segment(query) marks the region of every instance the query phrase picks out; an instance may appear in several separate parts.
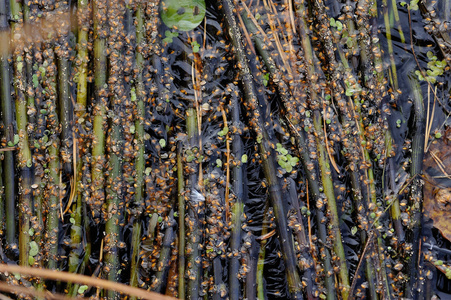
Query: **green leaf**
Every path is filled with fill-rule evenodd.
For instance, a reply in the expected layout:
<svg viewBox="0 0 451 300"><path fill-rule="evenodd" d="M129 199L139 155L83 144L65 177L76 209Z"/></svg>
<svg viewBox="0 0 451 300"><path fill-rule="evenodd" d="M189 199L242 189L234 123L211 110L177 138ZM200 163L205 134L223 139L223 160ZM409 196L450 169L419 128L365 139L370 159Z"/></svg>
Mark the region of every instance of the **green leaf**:
<svg viewBox="0 0 451 300"><path fill-rule="evenodd" d="M34 234L34 229L32 228L30 228L28 232L29 236L33 236Z"/></svg>
<svg viewBox="0 0 451 300"><path fill-rule="evenodd" d="M192 49L193 49L193 53L198 53L200 49L200 45L195 41L191 43Z"/></svg>
<svg viewBox="0 0 451 300"><path fill-rule="evenodd" d="M17 68L18 72L22 72L23 68L23 63L22 62L18 62L17 64Z"/></svg>
<svg viewBox="0 0 451 300"><path fill-rule="evenodd" d="M69 220L71 224L75 224L75 219L71 217Z"/></svg>
<svg viewBox="0 0 451 300"><path fill-rule="evenodd" d="M438 260L433 263L437 266L439 266L443 265L443 261L442 260Z"/></svg>
<svg viewBox="0 0 451 300"><path fill-rule="evenodd" d="M291 157L289 160L290 165L294 167L298 163L299 159L298 157Z"/></svg>
<svg viewBox="0 0 451 300"><path fill-rule="evenodd" d="M160 145L163 149L166 145L166 140L162 139L160 139L159 142Z"/></svg>
<svg viewBox="0 0 451 300"><path fill-rule="evenodd" d="M35 260L33 256L29 256L28 259L28 263L29 265L33 265L35 262Z"/></svg>
<svg viewBox="0 0 451 300"><path fill-rule="evenodd" d="M336 21L336 26L338 31L342 31L343 27L343 25L340 21Z"/></svg>
<svg viewBox="0 0 451 300"><path fill-rule="evenodd" d="M131 89L131 101L134 102L135 102L137 98L136 95L135 89L133 86Z"/></svg>
<svg viewBox="0 0 451 300"><path fill-rule="evenodd" d="M134 134L135 133L136 127L133 125L131 125L130 128L130 133Z"/></svg>
<svg viewBox="0 0 451 300"><path fill-rule="evenodd" d="M279 166L285 169L287 167L287 163L284 161L279 159L278 162Z"/></svg>
<svg viewBox="0 0 451 300"><path fill-rule="evenodd" d="M36 88L37 87L39 83L37 74L33 74L32 77L33 86Z"/></svg>
<svg viewBox="0 0 451 300"><path fill-rule="evenodd" d="M334 18L330 18L330 26L335 27L336 27L336 22Z"/></svg>
<svg viewBox="0 0 451 300"><path fill-rule="evenodd" d="M45 77L46 69L45 68L41 66L40 68L39 66L39 70L41 73L42 78L44 75Z"/></svg>
<svg viewBox="0 0 451 300"><path fill-rule="evenodd" d="M88 288L88 286L86 285L81 285L78 289L78 294L83 294Z"/></svg>
<svg viewBox="0 0 451 300"><path fill-rule="evenodd" d="M17 134L14 135L14 140L13 141L14 145L17 145L19 142L19 135Z"/></svg>
<svg viewBox="0 0 451 300"><path fill-rule="evenodd" d="M427 57L430 59L434 56L432 52L433 51L428 51L427 53Z"/></svg>
<svg viewBox="0 0 451 300"><path fill-rule="evenodd" d="M347 97L348 95L349 97L353 95L353 91L351 89L347 89L345 93Z"/></svg>
<svg viewBox="0 0 451 300"><path fill-rule="evenodd" d="M228 128L226 125L222 130L218 132L218 135L221 136L225 136L228 132Z"/></svg>
<svg viewBox="0 0 451 300"><path fill-rule="evenodd" d="M354 235L356 234L358 230L356 226L353 226L351 229L351 234Z"/></svg>
<svg viewBox="0 0 451 300"><path fill-rule="evenodd" d="M149 176L152 170L150 167L147 167L145 170L146 177L147 176Z"/></svg>
<svg viewBox="0 0 451 300"><path fill-rule="evenodd" d="M29 255L34 257L35 256L37 255L39 251L37 243L34 241L33 241L29 243L30 247Z"/></svg>
<svg viewBox="0 0 451 300"><path fill-rule="evenodd" d="M170 28L174 28L181 31L187 31L191 30L195 28L201 23L204 18L206 10L206 5L204 0L162 0L160 7L160 15L163 22Z"/></svg>
<svg viewBox="0 0 451 300"><path fill-rule="evenodd" d="M241 158L241 162L243 163L247 163L248 162L248 158L247 154L243 154Z"/></svg>
<svg viewBox="0 0 451 300"><path fill-rule="evenodd" d="M216 164L218 168L222 167L222 161L220 159L216 159Z"/></svg>
<svg viewBox="0 0 451 300"><path fill-rule="evenodd" d="M33 167L32 166L32 160L30 159L28 160L27 161L26 166L29 168Z"/></svg>

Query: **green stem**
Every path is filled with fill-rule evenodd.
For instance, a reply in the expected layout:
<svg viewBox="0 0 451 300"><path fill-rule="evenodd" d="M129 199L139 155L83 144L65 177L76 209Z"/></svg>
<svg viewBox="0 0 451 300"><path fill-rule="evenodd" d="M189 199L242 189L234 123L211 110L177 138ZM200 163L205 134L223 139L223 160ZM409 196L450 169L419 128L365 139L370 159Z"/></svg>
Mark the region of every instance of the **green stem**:
<svg viewBox="0 0 451 300"><path fill-rule="evenodd" d="M171 251L171 247L174 241L175 236L174 227L168 224L174 224L174 212L175 211L171 210L168 217L168 221L166 222L168 226L165 231L163 241L161 246L160 255L157 265L157 273L155 274L156 280L156 284L152 286L152 290L158 293L162 293L162 289L167 281L167 276L170 265Z"/></svg>
<svg viewBox="0 0 451 300"><path fill-rule="evenodd" d="M232 255L229 267L229 281L230 291L229 295L231 300L239 300L240 298L241 285L238 276L235 274L239 274L240 264L238 253L240 252L241 242L241 220L243 213L244 187L244 176L245 164L240 161L244 153L242 141L238 129L232 137L232 148L235 160L239 162L232 169L233 191L235 198L235 202L232 208L232 231L230 244ZM231 101L232 111L232 120L233 124L240 124L240 110L238 97L233 97Z"/></svg>
<svg viewBox="0 0 451 300"><path fill-rule="evenodd" d="M199 295L202 270L201 266L199 246L201 236L198 211L200 208L200 192L197 188L198 174L198 165L195 161L196 158L190 158L191 162L188 163L189 166L195 170L195 171L191 173L189 178L190 182L190 190L188 216L191 229L187 236L187 247L190 253L186 252L188 259L188 284L187 286L189 299L198 299ZM192 152L198 147L198 134L196 112L194 108L189 108L186 113L186 123L189 146Z"/></svg>
<svg viewBox="0 0 451 300"><path fill-rule="evenodd" d="M71 227L71 251L69 255L69 272L74 273L78 271L84 271L80 265L80 258L83 229L82 219L83 193L82 185L83 171L83 162L82 155L86 154L84 140L81 138L73 140L73 142L80 141L77 148L76 157L76 166L74 184L76 201L72 206L72 213L73 223ZM88 50L87 48L89 23L86 23L85 15L87 11L88 5L87 0L79 0L77 14L82 25L78 30L78 57L79 61L78 70L77 93L76 114L76 120L79 130L81 129L86 112L87 96ZM67 288L68 294L73 296L77 295L78 289L78 285L69 283Z"/></svg>
<svg viewBox="0 0 451 300"><path fill-rule="evenodd" d="M57 60L58 88L58 100L59 116L61 127L61 147L63 168L66 174L70 174L73 172L71 162L72 154L72 147L70 147L70 140L72 137L72 132L71 121L73 118L73 110L70 91L70 83L71 63L69 60L69 40L70 24L69 17L68 13L65 17L67 22L61 22L62 26L58 31L59 34L60 46L56 48ZM70 9L68 5L63 9Z"/></svg>
<svg viewBox="0 0 451 300"><path fill-rule="evenodd" d="M413 253L411 254L408 266L408 271L409 281L406 287L406 296L410 298L416 299L418 293L420 281L419 274L419 265L420 241L422 210L422 181L420 176L422 169L424 150L425 120L424 102L420 85L415 75L410 75L408 78L413 97L415 117L414 118L414 122L415 129L412 144L412 161L410 171L410 175L413 180L411 187L411 198L412 216L410 221L413 235L412 240L412 245Z"/></svg>
<svg viewBox="0 0 451 300"><path fill-rule="evenodd" d="M130 285L133 286L137 286L138 280L138 260L139 244L141 240L141 230L140 217L143 204L144 182L144 170L145 166L144 151L144 129L143 125L145 112L144 101L145 89L144 91L142 71L144 60L141 51L136 51L136 66L138 70L138 74L136 76L136 105L137 115L135 123L135 133L136 145L139 149L135 160L135 166L136 172L135 183L134 208L136 212L134 217L132 241L132 247ZM136 42L138 46L144 40L144 25L142 4L138 3L136 10ZM132 89L132 99L134 92Z"/></svg>
<svg viewBox="0 0 451 300"><path fill-rule="evenodd" d="M105 134L104 130L106 117L107 94L106 83L106 71L107 67L105 54L106 36L104 32L106 25L101 22L101 17L96 16L106 15L107 0L95 0L93 3L94 24L94 86L96 98L92 114L93 116L93 131L92 154L92 172L91 177L93 190L92 194L91 207L93 211L94 220L99 221L101 205L104 201L104 172L105 154L104 150L105 146Z"/></svg>
<svg viewBox="0 0 451 300"><path fill-rule="evenodd" d="M258 257L256 274L257 296L258 300L263 300L267 299L265 292L264 270L265 262L266 249L267 239L263 239L260 243L260 249ZM268 225L267 225L269 221L267 216L266 209L263 215L263 222L261 236L265 236L268 231Z"/></svg>
<svg viewBox="0 0 451 300"><path fill-rule="evenodd" d="M184 194L185 190L183 170L182 155L182 146L180 142L177 146L177 168L178 190L178 224L179 228L178 259L178 295L179 299L185 299L185 199Z"/></svg>
<svg viewBox="0 0 451 300"><path fill-rule="evenodd" d="M396 66L393 49L393 45L391 37L391 26L389 18L388 0L383 0L384 10L384 20L386 31L386 35L387 41L388 51L390 62L391 70L390 75L391 83L395 90L396 92L398 89L398 84Z"/></svg>
<svg viewBox="0 0 451 300"><path fill-rule="evenodd" d="M1 76L0 88L2 119L4 127L4 134L7 143L13 143L14 136L13 119L13 111L11 95L10 74L10 68L8 60L9 54L9 29L8 20L9 12L7 9L7 0L0 1L0 78ZM6 243L10 246L16 242L15 207L15 177L14 154L11 150L4 153L3 167L5 194L6 236Z"/></svg>
<svg viewBox="0 0 451 300"><path fill-rule="evenodd" d="M14 84L15 98L16 118L17 128L19 139L19 151L17 157L17 161L20 174L19 183L19 187L21 191L19 199L19 262L21 266L29 266L28 249L30 241L29 227L30 229L31 205L32 197L31 190L32 174L31 169L32 165L32 161L27 129L27 104L25 99L26 75L24 66L23 47L23 43L18 40L14 39L14 43L16 47L13 57L14 59L14 73L15 77ZM13 16L18 16L18 22L11 25L11 32L14 34L20 34L23 26L22 11L22 5L15 0L10 1L11 12Z"/></svg>
<svg viewBox="0 0 451 300"><path fill-rule="evenodd" d="M334 189L331 172L329 161L323 140L319 137L324 137L322 118L319 111L315 109L313 118L314 126L317 133L316 142L319 154L318 159L324 191L327 201L328 210L330 211L330 216L331 230L334 237L333 241L334 243L334 249L335 253L339 259L338 263L340 267L339 275L342 286L341 294L344 300L349 297L349 287L350 289L348 269L346 262L346 258L340 232L338 211L334 193Z"/></svg>

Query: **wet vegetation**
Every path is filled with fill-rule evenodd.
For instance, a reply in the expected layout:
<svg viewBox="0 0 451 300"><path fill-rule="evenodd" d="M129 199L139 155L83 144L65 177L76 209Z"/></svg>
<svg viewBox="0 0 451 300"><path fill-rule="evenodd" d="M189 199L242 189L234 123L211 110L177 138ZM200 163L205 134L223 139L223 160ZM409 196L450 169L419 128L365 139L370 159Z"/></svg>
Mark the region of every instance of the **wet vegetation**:
<svg viewBox="0 0 451 300"><path fill-rule="evenodd" d="M450 1L420 1L250 0L243 1L163 0L131 1L89 0L0 0L0 98L1 102L0 251L0 290L10 297L66 297L179 299L441 299L451 292L450 208L449 137L451 41L449 35Z"/></svg>

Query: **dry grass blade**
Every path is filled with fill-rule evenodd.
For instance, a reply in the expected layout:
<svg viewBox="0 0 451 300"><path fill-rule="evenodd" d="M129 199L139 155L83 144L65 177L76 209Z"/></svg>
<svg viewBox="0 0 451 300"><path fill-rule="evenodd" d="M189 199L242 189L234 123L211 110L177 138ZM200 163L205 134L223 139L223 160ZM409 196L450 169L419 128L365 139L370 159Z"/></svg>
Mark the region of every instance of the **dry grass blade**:
<svg viewBox="0 0 451 300"><path fill-rule="evenodd" d="M151 300L174 300L175 298L163 295L137 288L128 286L120 283L77 274L53 270L24 267L14 265L0 264L0 272L18 273L20 274L39 277L57 281L74 282L85 285L98 287L141 298Z"/></svg>
<svg viewBox="0 0 451 300"><path fill-rule="evenodd" d="M447 173L445 169L446 167L443 163L441 159L437 157L435 153L434 152L430 152L430 153L440 170L443 172L444 176L440 176L440 178L447 178L451 179L451 176ZM435 178L437 178L436 176Z"/></svg>

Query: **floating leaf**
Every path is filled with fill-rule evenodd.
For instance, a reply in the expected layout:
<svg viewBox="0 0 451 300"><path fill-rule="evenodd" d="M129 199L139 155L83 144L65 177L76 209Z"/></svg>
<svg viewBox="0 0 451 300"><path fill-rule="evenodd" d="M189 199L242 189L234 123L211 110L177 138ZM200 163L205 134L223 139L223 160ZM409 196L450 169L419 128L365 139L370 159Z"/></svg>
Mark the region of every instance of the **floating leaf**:
<svg viewBox="0 0 451 300"><path fill-rule="evenodd" d="M223 136L227 134L228 132L228 128L226 125L222 130L218 132L218 133L219 136Z"/></svg>
<svg viewBox="0 0 451 300"><path fill-rule="evenodd" d="M83 294L88 288L88 286L86 285L81 285L78 289L78 293L81 294Z"/></svg>
<svg viewBox="0 0 451 300"><path fill-rule="evenodd" d="M248 158L247 154L243 154L241 158L241 162L243 163L247 163L248 162Z"/></svg>
<svg viewBox="0 0 451 300"><path fill-rule="evenodd" d="M333 28L334 27L336 26L336 22L334 18L330 18L330 24Z"/></svg>
<svg viewBox="0 0 451 300"><path fill-rule="evenodd" d="M162 0L160 7L160 15L162 20L166 26L182 31L187 31L191 30L195 28L201 23L204 18L206 10L206 5L204 0Z"/></svg>
<svg viewBox="0 0 451 300"><path fill-rule="evenodd" d="M37 255L39 251L37 243L34 241L33 241L29 243L30 247L29 255L34 257L35 256Z"/></svg>
<svg viewBox="0 0 451 300"><path fill-rule="evenodd" d="M191 43L193 51L193 53L198 53L200 49L200 45L195 41Z"/></svg>
<svg viewBox="0 0 451 300"><path fill-rule="evenodd" d="M163 149L166 145L166 140L162 139L160 139L159 142L160 145Z"/></svg>
<svg viewBox="0 0 451 300"><path fill-rule="evenodd" d="M220 159L216 159L216 164L218 168L222 167L222 161Z"/></svg>

